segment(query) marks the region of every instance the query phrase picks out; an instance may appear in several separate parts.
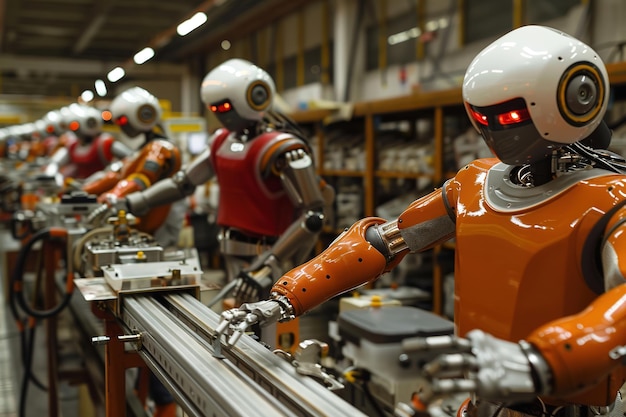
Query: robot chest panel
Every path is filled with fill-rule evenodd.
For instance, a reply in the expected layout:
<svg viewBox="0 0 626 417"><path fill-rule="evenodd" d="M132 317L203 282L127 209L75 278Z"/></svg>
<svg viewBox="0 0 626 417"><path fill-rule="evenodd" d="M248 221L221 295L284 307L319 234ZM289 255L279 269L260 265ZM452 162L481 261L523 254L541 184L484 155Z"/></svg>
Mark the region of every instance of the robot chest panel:
<svg viewBox="0 0 626 417"><path fill-rule="evenodd" d="M554 198L534 207L516 211L497 211L487 205L479 193L467 196L461 205L463 209L457 218L455 289L455 296L459 329L463 333L477 327L507 339L522 338L534 328L551 319L578 312L593 299L594 294L587 286L581 273L581 252L585 239L594 223L611 203L606 196L605 188L585 186L574 187ZM593 204L601 206L594 209Z"/></svg>
<svg viewBox="0 0 626 417"><path fill-rule="evenodd" d="M70 151L70 157L74 163L83 164L87 164L100 163L99 141L95 140L95 141L85 144L75 143L71 146Z"/></svg>

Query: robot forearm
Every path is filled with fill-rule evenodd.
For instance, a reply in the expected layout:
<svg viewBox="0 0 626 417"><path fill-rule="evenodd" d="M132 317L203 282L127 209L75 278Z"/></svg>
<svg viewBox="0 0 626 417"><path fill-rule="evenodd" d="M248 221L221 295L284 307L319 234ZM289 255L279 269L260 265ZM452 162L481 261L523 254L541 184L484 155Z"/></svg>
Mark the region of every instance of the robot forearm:
<svg viewBox="0 0 626 417"><path fill-rule="evenodd" d="M131 213L140 216L148 212L151 208L174 202L192 194L197 186L209 180L214 174L213 169L209 162L209 148L206 151L195 159L183 170L179 171L171 177L157 182L145 190L140 192L129 194L127 197L127 202Z"/></svg>
<svg viewBox="0 0 626 417"><path fill-rule="evenodd" d="M150 209L179 200L190 194L187 189L183 173L180 172L171 178L167 178L156 183L142 191L132 193L126 196L127 204L130 212L137 216L141 216L147 213ZM190 190L193 192L193 188Z"/></svg>
<svg viewBox="0 0 626 417"><path fill-rule="evenodd" d="M596 384L600 379L605 378L614 370L623 365L626 354L626 306L624 302L626 295L626 284L610 290L599 297L581 313L550 322L533 332L526 340L534 346L545 359L551 368L553 389L551 395L566 395ZM622 383L616 380L615 390L607 393L607 401L613 401L615 393Z"/></svg>
<svg viewBox="0 0 626 417"><path fill-rule="evenodd" d="M111 146L111 149L112 153L116 158L121 159L131 155L134 151L129 147L120 141L118 140L114 140Z"/></svg>
<svg viewBox="0 0 626 417"><path fill-rule="evenodd" d="M46 166L45 170L45 174L49 176L55 176L59 171L60 167L65 165L70 162L70 158L69 151L65 148L59 148L50 158L50 163Z"/></svg>
<svg viewBox="0 0 626 417"><path fill-rule="evenodd" d="M384 223L384 219L376 218L367 218L359 221L343 233L322 253L308 262L288 272L275 283L271 290L273 297L285 297L291 305L295 316L299 316L335 296L375 279L388 270L389 258L365 239L368 229ZM400 260L407 251L398 254L395 259Z"/></svg>

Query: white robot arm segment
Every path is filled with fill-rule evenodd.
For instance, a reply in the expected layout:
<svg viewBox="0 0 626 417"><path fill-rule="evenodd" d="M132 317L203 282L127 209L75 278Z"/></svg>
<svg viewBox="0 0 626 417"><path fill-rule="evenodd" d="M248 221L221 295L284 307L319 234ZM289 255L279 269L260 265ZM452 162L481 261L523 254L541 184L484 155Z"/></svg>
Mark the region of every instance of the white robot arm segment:
<svg viewBox="0 0 626 417"><path fill-rule="evenodd" d="M158 182L152 185L143 191L132 193L126 197L127 204L129 211L135 215L140 216L146 213L152 208L177 201L187 196L192 194L197 186L207 181L214 176L214 171L210 161L210 151L208 148L198 157L191 162L185 169L178 172L171 177Z"/></svg>

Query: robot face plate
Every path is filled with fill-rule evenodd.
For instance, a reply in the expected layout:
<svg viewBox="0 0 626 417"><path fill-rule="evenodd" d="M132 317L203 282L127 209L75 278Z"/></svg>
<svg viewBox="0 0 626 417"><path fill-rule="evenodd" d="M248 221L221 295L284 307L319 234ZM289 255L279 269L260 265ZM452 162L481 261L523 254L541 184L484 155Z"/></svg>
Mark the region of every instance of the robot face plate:
<svg viewBox="0 0 626 417"><path fill-rule="evenodd" d="M224 126L231 130L238 130L249 125L262 120L266 112L271 109L275 92L274 82L267 72L251 63L241 59L232 59L225 62L207 74L202 83L201 92L202 100L216 115Z"/></svg>
<svg viewBox="0 0 626 417"><path fill-rule="evenodd" d="M591 134L601 122L608 105L608 76L604 65L595 51L580 41L566 34L550 28L538 26L524 26L508 33L489 45L475 57L466 72L463 84L463 95L469 117L476 129L481 132L498 157L514 163L532 162L556 147L581 141ZM524 119L504 126L494 118L506 115L510 111L519 112L508 115ZM517 98L525 104L517 108L506 107ZM507 140L516 142L505 145L495 146L496 138L498 142ZM481 114L489 117L488 124L481 123ZM501 154L506 147L506 156Z"/></svg>
<svg viewBox="0 0 626 417"><path fill-rule="evenodd" d="M147 132L153 129L160 120L162 111L157 98L144 89L139 87L134 87L125 91L119 95L112 101L110 109L114 122L121 127L124 133L130 137L134 137L143 132Z"/></svg>
<svg viewBox="0 0 626 417"><path fill-rule="evenodd" d="M551 154L554 150L564 145L545 140L534 125L531 118L524 99L518 98L501 104L485 107L473 106L466 102L466 108L492 152L504 163L512 165L519 165L543 159Z"/></svg>
<svg viewBox="0 0 626 417"><path fill-rule="evenodd" d="M84 139L92 138L101 133L103 122L100 111L92 107L75 103L69 106L69 110L71 115L68 119L68 127L71 131L75 132L78 137Z"/></svg>

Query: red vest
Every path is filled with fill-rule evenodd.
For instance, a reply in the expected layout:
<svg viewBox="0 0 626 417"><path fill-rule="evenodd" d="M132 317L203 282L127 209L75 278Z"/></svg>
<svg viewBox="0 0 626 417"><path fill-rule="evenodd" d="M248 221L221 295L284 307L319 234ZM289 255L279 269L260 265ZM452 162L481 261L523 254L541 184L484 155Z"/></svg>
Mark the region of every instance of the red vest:
<svg viewBox="0 0 626 417"><path fill-rule="evenodd" d="M279 144L284 141L295 139L292 135L281 132L269 132L244 142L235 138L235 134L224 129L216 136L211 145L211 160L218 182L220 191L217 222L220 226L236 228L254 235L273 237L280 236L294 220L296 213L293 205L284 190L280 177L267 168L277 153L284 151Z"/></svg>
<svg viewBox="0 0 626 417"><path fill-rule="evenodd" d="M89 144L81 144L78 140L72 141L68 146L71 162L76 167L75 178L86 178L94 173L102 170L113 160L113 156L111 148L115 139L111 135L105 134L101 134L93 139Z"/></svg>

